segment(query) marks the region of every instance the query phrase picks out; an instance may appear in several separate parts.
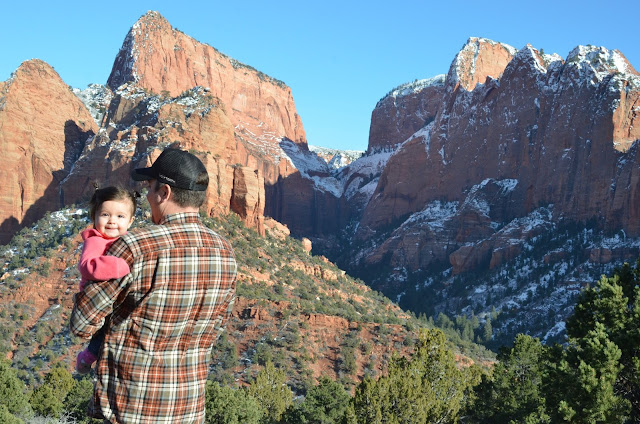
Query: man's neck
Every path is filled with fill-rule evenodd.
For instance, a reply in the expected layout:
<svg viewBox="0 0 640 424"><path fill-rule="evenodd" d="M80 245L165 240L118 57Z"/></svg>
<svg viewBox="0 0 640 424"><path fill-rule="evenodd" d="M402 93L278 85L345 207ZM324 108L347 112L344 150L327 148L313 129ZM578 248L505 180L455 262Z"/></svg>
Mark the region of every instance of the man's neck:
<svg viewBox="0 0 640 424"><path fill-rule="evenodd" d="M199 208L191 207L184 207L177 204L173 202L166 202L162 211L162 216L158 222L165 220L168 216L177 214L182 213L199 213Z"/></svg>

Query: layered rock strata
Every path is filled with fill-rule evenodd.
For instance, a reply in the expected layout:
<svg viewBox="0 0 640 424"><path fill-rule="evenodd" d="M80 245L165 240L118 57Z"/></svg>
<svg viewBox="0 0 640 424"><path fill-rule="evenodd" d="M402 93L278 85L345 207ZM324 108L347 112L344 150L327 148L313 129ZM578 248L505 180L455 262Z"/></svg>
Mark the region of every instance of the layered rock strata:
<svg viewBox="0 0 640 424"><path fill-rule="evenodd" d="M496 266L515 254L518 247L508 246L512 238L500 236L496 231L504 225L545 205L553 205L553 218L580 221L596 219L604 229L625 229L629 235L640 236L640 175L638 151L640 128L636 122L640 113L640 77L620 52L594 47L576 47L564 61L557 55L545 55L529 45L516 52L514 48L482 39L471 39L452 63L439 101L426 92L423 100L437 110L436 117L400 144L389 159L359 222L357 237L365 246L376 240L376 248L353 256L367 256L366 263L376 263L393 258L391 265L415 270L441 259L450 263L456 273L484 266ZM430 208L434 201L455 204L456 208L443 230L420 234L415 218ZM474 211L460 206L469 203L480 186L489 179L503 185L510 181L508 195L489 195L483 207ZM382 101L373 115L384 114L390 122L376 124L375 128L389 128L387 139L397 141L402 122L411 122L410 118L397 119L385 111L389 106ZM520 237L527 238L536 235L520 231ZM383 139L385 134L377 134L375 140ZM491 185L479 189L485 192Z"/></svg>
<svg viewBox="0 0 640 424"><path fill-rule="evenodd" d="M62 205L59 189L60 182L68 175L87 142L97 131L97 126L88 111L51 66L40 60L31 60L23 63L0 88L0 149L3 155L3 165L0 169L0 177L3 183L0 192L0 243L6 243L16 231L40 218L45 212L59 209Z"/></svg>

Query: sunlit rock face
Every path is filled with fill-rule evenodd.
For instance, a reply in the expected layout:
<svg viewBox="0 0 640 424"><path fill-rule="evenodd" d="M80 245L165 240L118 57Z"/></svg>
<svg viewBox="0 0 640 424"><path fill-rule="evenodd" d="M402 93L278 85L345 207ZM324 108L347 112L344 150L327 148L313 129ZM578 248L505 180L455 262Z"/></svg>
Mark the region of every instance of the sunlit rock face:
<svg viewBox="0 0 640 424"><path fill-rule="evenodd" d="M3 183L0 189L0 243L6 243L16 231L40 218L45 212L59 209L62 205L58 185L68 175L86 143L97 131L97 125L81 101L77 98L52 67L39 60L35 59L22 63L9 80L0 85L0 150L4 159L0 174Z"/></svg>
<svg viewBox="0 0 640 424"><path fill-rule="evenodd" d="M282 82L219 52L215 48L194 39L174 28L158 12L148 12L132 26L115 60L107 85L114 90L126 83L131 83L159 94L166 93L173 97L197 86L208 87L213 95L221 100L233 125L239 127L240 132L247 131L256 136L279 138L285 137L297 143L306 143L305 133L294 103L290 88Z"/></svg>
<svg viewBox="0 0 640 424"><path fill-rule="evenodd" d="M370 151L379 149L386 144L395 146L364 209L356 231L357 243L369 246L375 240L375 247L352 254L366 265L388 261L391 268L417 270L436 262L449 262L454 274L474 269L498 266L519 253L517 239L524 240L533 237L543 229L511 228L511 234L500 233L506 225L545 206L552 206L552 221L562 218L580 221L597 220L603 228L624 229L629 235L640 236L640 173L637 141L640 137L640 127L636 121L640 112L640 77L620 52L603 48L578 46L564 60L558 55L546 55L528 45L519 50L490 40L471 38L456 57L442 83L431 82L429 90L407 90L412 108L389 95L379 102L373 114ZM439 225L432 225L424 216L434 209L435 202L449 206L447 216L438 218ZM411 126L420 121L425 124L416 130ZM415 131L409 136L398 129ZM401 115L401 109L413 116Z"/></svg>
<svg viewBox="0 0 640 424"><path fill-rule="evenodd" d="M296 111L291 91L285 84L231 58L175 29L158 12L149 12L138 20L131 28L116 59L107 84L113 93L98 135L84 153L71 176L62 187L67 199L86 199L93 179L106 183L127 182L131 168L150 163L166 145L195 151L207 166L211 177L207 206L211 214L223 214L230 211L237 212L247 224L263 232L264 213L288 224L297 233L312 231L316 224L310 221L319 208L332 220L334 207L325 208L325 200L335 202L336 194L317 189L308 172L307 157L309 153L302 123ZM311 175L328 175L329 170L326 164L311 158ZM282 196L282 192L296 192L301 196Z"/></svg>

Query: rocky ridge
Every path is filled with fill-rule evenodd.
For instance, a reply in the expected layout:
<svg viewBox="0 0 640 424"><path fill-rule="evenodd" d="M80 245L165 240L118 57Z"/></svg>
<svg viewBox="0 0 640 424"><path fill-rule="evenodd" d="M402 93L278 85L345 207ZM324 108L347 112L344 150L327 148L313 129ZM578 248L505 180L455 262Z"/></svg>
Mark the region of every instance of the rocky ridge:
<svg viewBox="0 0 640 424"><path fill-rule="evenodd" d="M528 253L538 238L548 238L556 228L574 223L598 235L586 242L589 247L570 263L551 251L541 264L560 263L577 272L606 258L613 263L631 258L637 251L632 238L639 236L637 199L639 192L637 142L640 132L634 124L640 109L640 77L620 52L589 46L578 46L563 60L559 55L545 55L529 45L519 50L485 39L471 38L454 60L444 81L435 85L440 94L434 96L434 83L417 85L416 90L396 89L380 101L373 113L369 152L388 152L377 172L369 176L370 184L348 192L350 197L359 192L364 208L352 214L352 225L346 228L340 243L351 239L350 248L338 250L339 263L391 296L407 294L414 311L457 311L486 310L487 305L465 301L482 282L461 284L464 275L503 271ZM627 245L600 256L596 240L621 229L628 238ZM367 160L367 155L342 171L343 176L357 175L358 162ZM442 299L421 308L419 301L430 296ZM406 92L414 107L401 106ZM413 285L431 288L417 296ZM453 295L445 288L453 284L460 293ZM539 222L531 218L540 213L547 218ZM503 297L504 292L494 291L493 296ZM583 284L593 275L585 273ZM422 128L411 127L422 120ZM570 308L571 298L562 304Z"/></svg>
<svg viewBox="0 0 640 424"><path fill-rule="evenodd" d="M287 372L289 385L300 393L322 375L354 384L367 375L381 375L393 352L408 353L419 328L426 326L362 283L348 276L325 258L310 255L302 242L290 238L286 228L268 220L264 237L246 226L233 213L221 219L205 219L205 223L232 242L239 263L238 298L226 331L213 352L212 377L224 382L230 378L248 384L267 360L274 360ZM45 216L32 227L23 229L0 254L4 258L0 289L0 323L4 331L0 335L0 352L8 356L27 379L38 379L53 362L62 361L72 370L76 354L87 343L68 334L68 319L79 280L77 261L81 246L80 232L89 225L86 209L64 209ZM144 208L137 212L135 226L145 225L144 215L149 211ZM460 356L461 363L472 363L468 356Z"/></svg>
<svg viewBox="0 0 640 424"><path fill-rule="evenodd" d="M0 195L0 242L7 242L15 232L25 225L30 225L42 215L42 211L59 209L59 184L71 171L85 144L98 130L92 117L82 103L62 80L55 70L45 62L35 59L22 63L9 80L0 87L0 143L5 162L0 173L4 182Z"/></svg>

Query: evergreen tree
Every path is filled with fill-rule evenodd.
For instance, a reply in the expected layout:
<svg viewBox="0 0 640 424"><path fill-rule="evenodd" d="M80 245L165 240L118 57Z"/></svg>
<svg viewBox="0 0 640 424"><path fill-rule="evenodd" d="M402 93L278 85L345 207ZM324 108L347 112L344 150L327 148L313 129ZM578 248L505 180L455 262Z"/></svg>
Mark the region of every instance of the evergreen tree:
<svg viewBox="0 0 640 424"><path fill-rule="evenodd" d="M34 390L29 401L34 411L40 415L44 416L59 417L64 410L64 406L63 402L69 392L74 385L74 381L70 373L60 364L55 366L51 370L46 376L43 384Z"/></svg>
<svg viewBox="0 0 640 424"><path fill-rule="evenodd" d="M292 403L293 399L293 394L290 388L286 384L286 377L283 370L277 370L271 361L265 363L265 368L259 372L254 382L249 386L248 393L257 400L266 412L266 417L267 422L278 422L285 411Z"/></svg>
<svg viewBox="0 0 640 424"><path fill-rule="evenodd" d="M0 416L19 416L28 415L31 409L25 391L25 385L16 375L14 369L10 367L10 362L4 359L0 359Z"/></svg>
<svg viewBox="0 0 640 424"><path fill-rule="evenodd" d="M87 417L87 411L89 402L93 394L93 384L90 377L87 376L82 379L75 382L73 386L69 391L64 400L64 409L68 415L79 423L87 422L91 422L91 419Z"/></svg>
<svg viewBox="0 0 640 424"><path fill-rule="evenodd" d="M579 341L586 338L593 343L603 342L602 346L607 348L609 354L613 354L609 342L615 345L620 350L619 369L614 385L614 393L630 402L630 421L640 423L640 258L634 268L627 264L616 270L612 277L602 277L595 286L585 289L581 294L572 316L567 322L567 333L572 340ZM585 341L576 343L588 350L589 344Z"/></svg>
<svg viewBox="0 0 640 424"><path fill-rule="evenodd" d="M410 358L394 356L390 361L388 375L377 380L365 379L356 389L355 395L352 401L357 423L425 423L434 422L447 423L456 421L471 382L469 375L456 366L454 354L447 345L444 333L439 330L426 330L421 333L414 352Z"/></svg>
<svg viewBox="0 0 640 424"><path fill-rule="evenodd" d="M544 348L538 339L521 334L516 337L512 349L503 348L499 354L491 376L483 375L482 382L475 388L476 398L471 410L471 416L480 423L549 423L549 417L546 412L545 401L542 391L542 381L543 377L542 362Z"/></svg>
<svg viewBox="0 0 640 424"><path fill-rule="evenodd" d="M318 384L309 390L303 402L289 409L284 420L287 424L331 424L339 422L345 415L346 410L350 400L350 396L346 391L343 386L327 377L323 377L319 380Z"/></svg>
<svg viewBox="0 0 640 424"><path fill-rule="evenodd" d="M630 402L617 394L615 388L616 382L623 365L620 363L621 351L607 336L604 325L596 323L595 328L587 333L583 338L571 340L570 346L566 349L563 360L559 363L557 368L559 377L557 381L561 382L565 393L564 399L558 402L556 419L579 423L623 423L629 417L630 407Z"/></svg>
<svg viewBox="0 0 640 424"><path fill-rule="evenodd" d="M626 264L611 277L602 277L595 286L586 288L581 294L573 314L567 322L568 345L544 347L536 340L519 334L511 351L503 351L499 356L491 377L485 376L476 390L476 399L470 411L470 417L478 422L537 422L608 423L640 422L640 289L638 285L640 273L638 263L634 269Z"/></svg>
<svg viewBox="0 0 640 424"><path fill-rule="evenodd" d="M206 388L206 424L259 424L264 414L263 410L256 399L249 395L245 389L235 389L225 386L221 386L216 382L208 381Z"/></svg>
<svg viewBox="0 0 640 424"><path fill-rule="evenodd" d="M23 424L23 421L11 413L9 411L5 404L0 404L0 423L7 424Z"/></svg>
<svg viewBox="0 0 640 424"><path fill-rule="evenodd" d="M490 342L493 334L491 319L487 317L483 326L483 332L482 341L485 343Z"/></svg>

